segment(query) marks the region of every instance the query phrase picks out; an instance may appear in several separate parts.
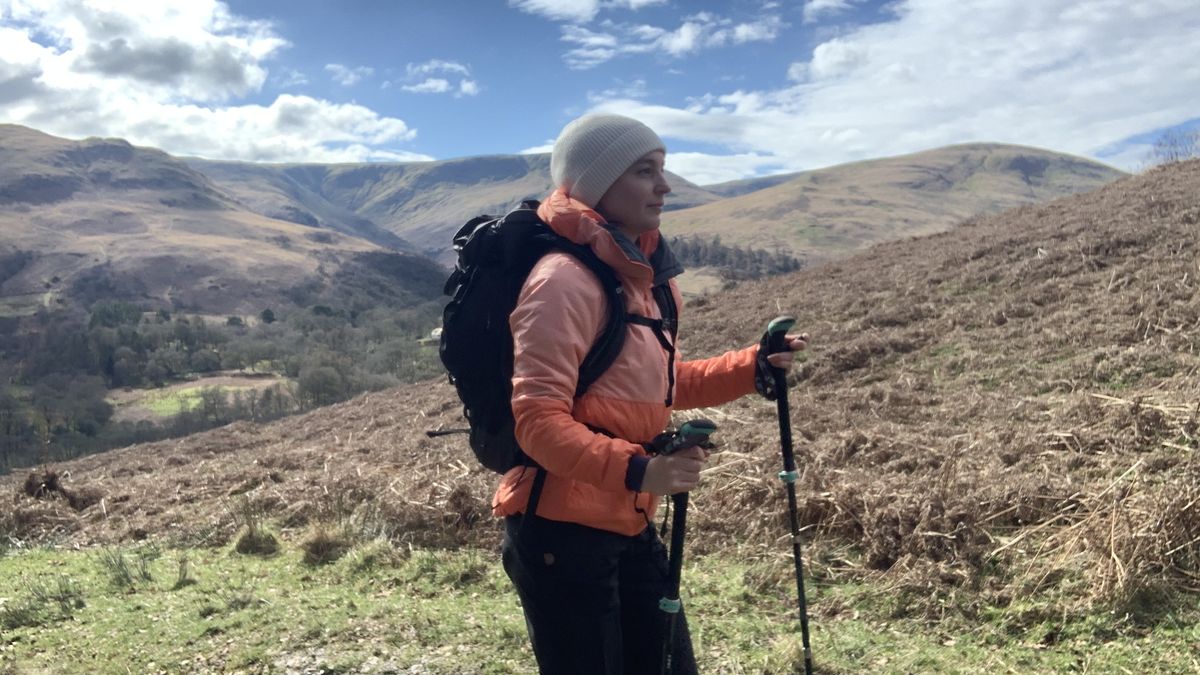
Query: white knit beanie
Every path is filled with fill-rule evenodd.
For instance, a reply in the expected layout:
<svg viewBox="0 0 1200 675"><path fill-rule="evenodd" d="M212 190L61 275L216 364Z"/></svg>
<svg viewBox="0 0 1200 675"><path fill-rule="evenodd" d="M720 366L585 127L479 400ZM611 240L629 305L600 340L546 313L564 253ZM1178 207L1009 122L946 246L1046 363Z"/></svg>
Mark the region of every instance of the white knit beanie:
<svg viewBox="0 0 1200 675"><path fill-rule="evenodd" d="M644 124L631 118L613 114L592 114L575 119L563 129L553 147L551 159L551 176L556 187L565 190L568 195L594 208L611 185L637 160L652 150L665 150L665 145L656 133Z"/></svg>

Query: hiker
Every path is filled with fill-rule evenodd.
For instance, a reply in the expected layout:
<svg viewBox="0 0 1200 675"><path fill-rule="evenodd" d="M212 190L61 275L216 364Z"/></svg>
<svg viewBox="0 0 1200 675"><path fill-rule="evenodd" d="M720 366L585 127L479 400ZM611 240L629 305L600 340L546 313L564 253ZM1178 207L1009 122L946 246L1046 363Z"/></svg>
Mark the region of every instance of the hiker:
<svg viewBox="0 0 1200 675"><path fill-rule="evenodd" d="M517 442L535 466L516 466L503 475L493 501L494 515L506 517L502 562L520 597L532 646L542 673L563 674L659 672L665 627L658 605L667 580L667 553L652 524L660 497L694 489L708 454L698 446L666 456L650 456L644 445L665 429L672 410L719 405L755 391L757 381L769 379L765 343L704 360L682 361L675 352L674 320L662 321L664 307L675 313L682 300L673 278L683 271L657 229L669 187L664 174L665 146L655 132L641 122L620 115L596 114L579 118L564 127L552 150L551 175L556 189L538 206L537 215L562 237L590 247L622 281L629 319L624 346L613 363L580 398L574 398L580 365L604 323L607 309L605 292L595 274L569 253L551 252L538 261L525 281L510 320L514 351L511 401ZM696 666L685 618L679 617L673 656L675 673L695 673ZM794 351L804 349L808 335L787 335L788 351L769 355L771 367L791 368Z"/></svg>

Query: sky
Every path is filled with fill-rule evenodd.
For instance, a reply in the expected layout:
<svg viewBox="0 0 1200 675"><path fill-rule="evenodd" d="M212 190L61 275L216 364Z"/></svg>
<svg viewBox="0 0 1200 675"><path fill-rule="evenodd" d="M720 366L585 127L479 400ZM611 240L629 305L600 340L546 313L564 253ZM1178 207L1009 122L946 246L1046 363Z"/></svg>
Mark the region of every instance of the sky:
<svg viewBox="0 0 1200 675"><path fill-rule="evenodd" d="M153 0L0 0L0 123L15 123L67 138L116 137L181 156L260 162L395 162L548 151L564 124L586 112L614 112L638 118L660 133L668 148L667 168L699 185L809 169L969 142L1008 142L1086 156L1132 172L1143 167L1152 144L1164 130L1200 128L1200 0L548 0Z"/></svg>

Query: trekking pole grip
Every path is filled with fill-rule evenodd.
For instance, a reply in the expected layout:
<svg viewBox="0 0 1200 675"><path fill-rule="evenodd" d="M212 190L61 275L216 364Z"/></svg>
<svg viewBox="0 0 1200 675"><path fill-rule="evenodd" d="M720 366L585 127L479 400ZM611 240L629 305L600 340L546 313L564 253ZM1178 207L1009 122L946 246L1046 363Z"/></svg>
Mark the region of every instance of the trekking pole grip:
<svg viewBox="0 0 1200 675"><path fill-rule="evenodd" d="M699 418L684 423L666 444L657 453L661 455L669 455L682 450L706 443L711 435L717 430L717 425L710 420Z"/></svg>
<svg viewBox="0 0 1200 675"><path fill-rule="evenodd" d="M788 351L790 348L786 341L787 333L795 325L796 321L794 317L784 315L771 320L767 328L767 333L769 337L768 348L768 353L771 354Z"/></svg>

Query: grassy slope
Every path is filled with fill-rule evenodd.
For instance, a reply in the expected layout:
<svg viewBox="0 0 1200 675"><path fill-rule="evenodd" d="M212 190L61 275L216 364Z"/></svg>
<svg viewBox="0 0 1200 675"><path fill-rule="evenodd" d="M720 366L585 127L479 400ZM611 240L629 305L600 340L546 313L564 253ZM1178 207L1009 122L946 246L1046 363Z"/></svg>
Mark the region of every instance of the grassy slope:
<svg viewBox="0 0 1200 675"><path fill-rule="evenodd" d="M943 231L965 218L1096 188L1121 176L1120 172L1091 161L1038 149L1006 145L978 144L947 147L911 155L853 163L799 174L787 182L717 202L664 215L664 231L673 235L721 236L724 242L773 250L780 247L813 259L839 257L876 243Z"/></svg>
<svg viewBox="0 0 1200 675"><path fill-rule="evenodd" d="M296 548L265 558L222 549L162 550L147 546L87 551L31 550L0 557L0 667L19 672L91 673L158 672L328 672L524 673L534 668L518 603L491 552L402 551L376 539L359 545L332 565L308 565ZM970 626L954 621L931 624L905 617L904 600L863 584L813 585L809 600L822 611L812 619L811 638L818 670L823 673L994 672L1184 672L1196 662L1190 650L1200 635L1195 608L1176 612L1172 623L1133 639L1118 638L1130 621L1101 613L1027 623L1020 605ZM797 667L801 661L794 600L768 567L730 558L708 557L690 562L684 570L685 592L701 672L782 673ZM114 581L118 557L124 561L130 581Z"/></svg>

